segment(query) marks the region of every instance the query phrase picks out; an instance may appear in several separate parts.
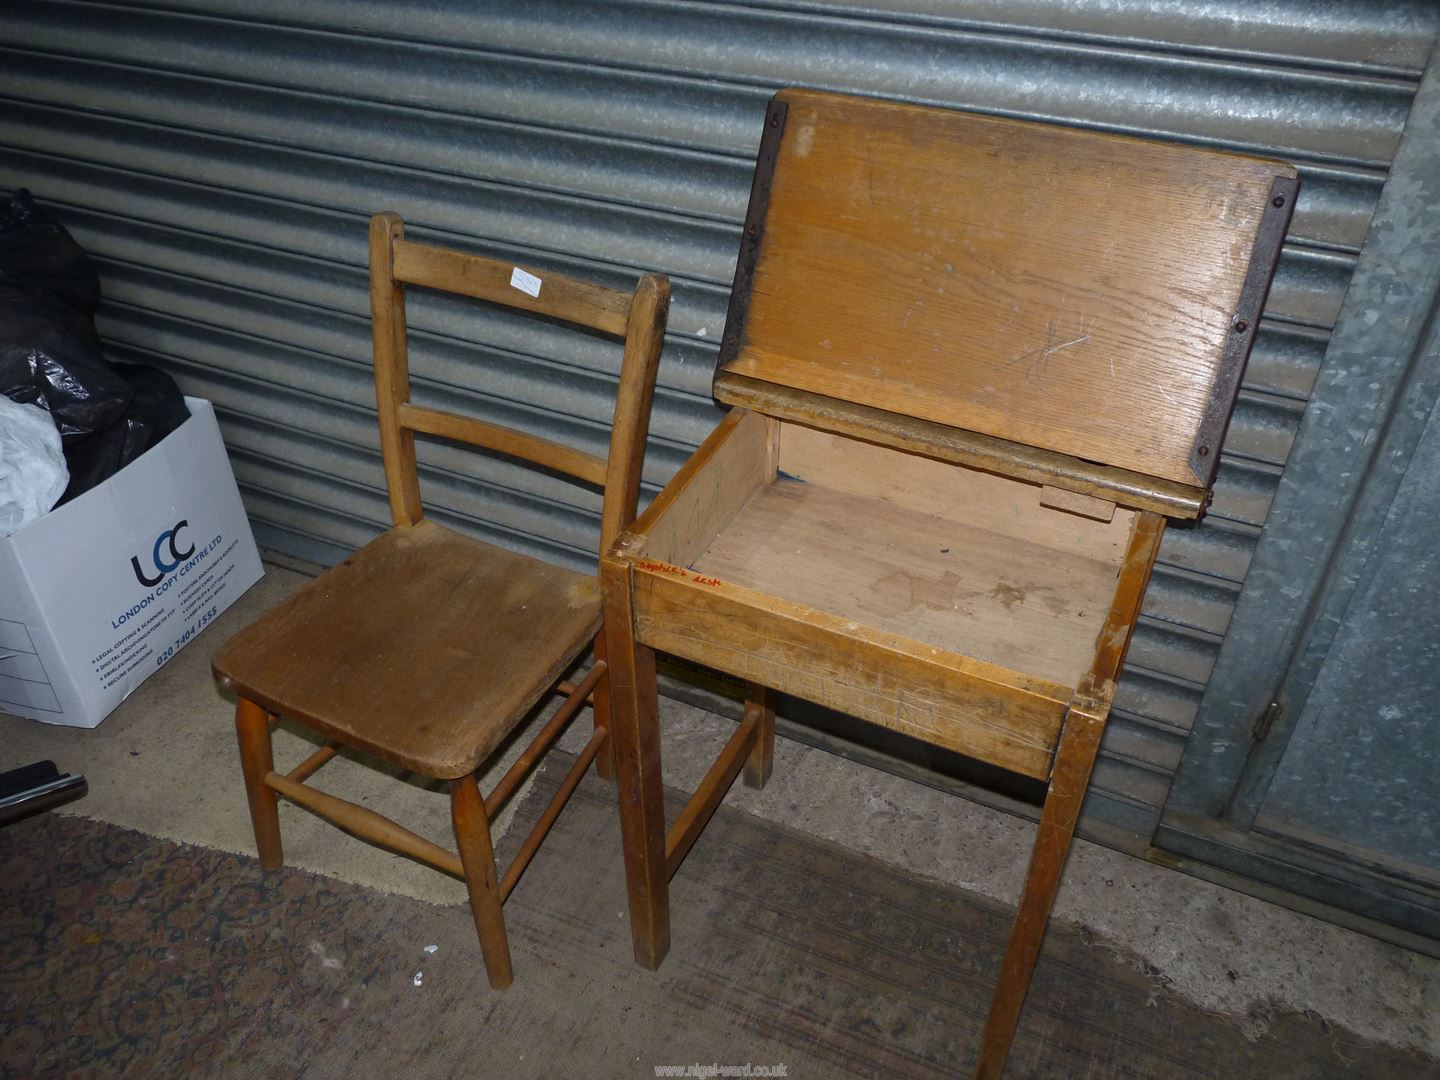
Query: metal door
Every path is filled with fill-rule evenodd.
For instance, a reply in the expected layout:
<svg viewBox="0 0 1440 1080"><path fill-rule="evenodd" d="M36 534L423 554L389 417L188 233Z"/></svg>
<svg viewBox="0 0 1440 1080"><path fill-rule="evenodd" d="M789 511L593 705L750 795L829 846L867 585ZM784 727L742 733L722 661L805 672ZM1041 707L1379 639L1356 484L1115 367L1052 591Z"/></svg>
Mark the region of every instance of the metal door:
<svg viewBox="0 0 1440 1080"><path fill-rule="evenodd" d="M1433 61L1421 88L1317 380L1315 390L1158 830L1156 844L1386 924L1369 928L1440 953L1440 787L1433 774L1440 753L1440 557L1440 418L1435 414L1440 385L1440 86Z"/></svg>

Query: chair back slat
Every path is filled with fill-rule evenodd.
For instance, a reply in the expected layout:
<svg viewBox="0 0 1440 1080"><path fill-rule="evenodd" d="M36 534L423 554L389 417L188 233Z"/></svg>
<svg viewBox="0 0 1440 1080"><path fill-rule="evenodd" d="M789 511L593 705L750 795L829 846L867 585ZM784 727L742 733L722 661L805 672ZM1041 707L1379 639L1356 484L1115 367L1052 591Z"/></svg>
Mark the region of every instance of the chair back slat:
<svg viewBox="0 0 1440 1080"><path fill-rule="evenodd" d="M519 267L512 263L400 239L395 242L393 274L398 282L419 285L543 314L619 336L625 335L632 294L557 274Z"/></svg>
<svg viewBox="0 0 1440 1080"><path fill-rule="evenodd" d="M413 524L423 516L414 447L415 431L452 439L531 462L604 488L600 550L605 551L635 519L655 380L668 312L669 284L663 276L643 275L630 293L555 274L541 274L506 262L405 240L403 221L393 212L374 215L370 230L371 295L379 428L394 523ZM418 406L410 401L405 300L406 284L436 289L539 314L622 337L624 346L609 449L606 459L544 438L455 413Z"/></svg>
<svg viewBox="0 0 1440 1080"><path fill-rule="evenodd" d="M419 407L407 402L399 407L399 419L405 429L460 441L511 456L523 458L543 467L566 473L597 486L605 486L608 461L597 456L524 432L453 413Z"/></svg>

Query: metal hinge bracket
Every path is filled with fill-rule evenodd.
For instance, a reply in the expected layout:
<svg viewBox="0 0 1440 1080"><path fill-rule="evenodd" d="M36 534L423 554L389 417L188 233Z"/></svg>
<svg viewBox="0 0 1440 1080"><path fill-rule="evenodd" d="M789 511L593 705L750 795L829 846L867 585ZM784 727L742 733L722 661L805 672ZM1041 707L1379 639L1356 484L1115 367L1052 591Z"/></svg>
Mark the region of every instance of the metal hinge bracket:
<svg viewBox="0 0 1440 1080"><path fill-rule="evenodd" d="M1263 741L1268 735L1275 722L1281 715L1283 711L1283 706L1279 700L1274 700L1269 703L1256 720L1252 728L1252 740L1257 741Z"/></svg>

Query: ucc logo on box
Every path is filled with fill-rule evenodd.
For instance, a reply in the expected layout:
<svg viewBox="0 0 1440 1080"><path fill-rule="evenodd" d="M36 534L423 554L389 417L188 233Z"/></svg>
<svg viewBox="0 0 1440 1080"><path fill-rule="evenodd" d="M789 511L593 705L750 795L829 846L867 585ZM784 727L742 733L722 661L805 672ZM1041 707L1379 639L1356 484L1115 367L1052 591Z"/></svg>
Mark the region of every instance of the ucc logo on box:
<svg viewBox="0 0 1440 1080"><path fill-rule="evenodd" d="M195 553L194 543L190 543L188 549L183 551L178 550L179 534L183 528L188 528L188 520L182 519L171 528L161 533L157 538L152 548L151 560L157 573L153 578L147 577L142 569L138 556L132 556L131 561L132 568L139 583L146 587L152 587L161 582L166 574L173 571L186 559ZM163 561L162 546L168 551L170 561Z"/></svg>

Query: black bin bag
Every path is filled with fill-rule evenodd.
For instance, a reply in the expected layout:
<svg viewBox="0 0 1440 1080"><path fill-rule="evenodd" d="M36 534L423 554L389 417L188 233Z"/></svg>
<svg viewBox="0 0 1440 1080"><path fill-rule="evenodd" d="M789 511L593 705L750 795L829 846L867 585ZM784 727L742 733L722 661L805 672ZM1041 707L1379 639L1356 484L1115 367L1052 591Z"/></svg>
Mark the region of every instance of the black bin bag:
<svg viewBox="0 0 1440 1080"><path fill-rule="evenodd" d="M61 435L72 480L57 506L99 484L184 422L189 415L174 379L157 369L111 363L104 358L93 318L100 300L100 281L94 265L64 227L51 219L24 188L0 204L0 393L18 402L37 404L49 411Z"/></svg>
<svg viewBox="0 0 1440 1080"><path fill-rule="evenodd" d="M159 369L138 365L115 363L114 368L127 382L133 393L128 405L118 420L104 429L64 446L70 481L57 506L105 481L188 419L189 412L173 379Z"/></svg>

